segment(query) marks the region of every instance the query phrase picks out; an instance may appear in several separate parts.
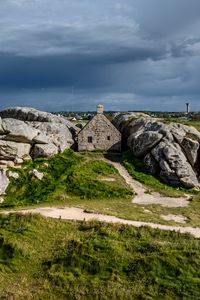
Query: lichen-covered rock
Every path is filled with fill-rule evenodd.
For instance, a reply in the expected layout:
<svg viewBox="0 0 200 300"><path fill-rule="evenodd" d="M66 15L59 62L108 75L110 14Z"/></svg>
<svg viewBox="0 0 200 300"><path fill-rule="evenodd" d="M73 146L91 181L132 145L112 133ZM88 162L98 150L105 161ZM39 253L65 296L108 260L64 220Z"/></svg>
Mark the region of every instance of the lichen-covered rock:
<svg viewBox="0 0 200 300"><path fill-rule="evenodd" d="M15 107L11 108L8 108L2 111L0 111L0 117L4 119L5 118L12 118L24 121L32 122L36 121L37 122L42 122L59 123L65 125L73 134L77 132L77 127L71 123L71 122L64 118L65 117L55 115L47 112L40 111L30 107Z"/></svg>
<svg viewBox="0 0 200 300"><path fill-rule="evenodd" d="M197 161L199 146L199 142L191 139L190 138L186 138L184 137L181 143L181 146L184 151L185 154L188 160L193 167L195 166L195 164Z"/></svg>
<svg viewBox="0 0 200 300"><path fill-rule="evenodd" d="M32 152L31 154L33 158L43 157L44 158L49 157L58 153L58 147L56 146L52 143L44 145L40 144L37 144L33 147Z"/></svg>
<svg viewBox="0 0 200 300"><path fill-rule="evenodd" d="M199 185L196 174L188 161L181 148L179 144L175 143L170 143L166 138L156 146L151 152L151 154L160 166L160 175L163 179L169 183L176 185L183 185L188 188L191 188Z"/></svg>
<svg viewBox="0 0 200 300"><path fill-rule="evenodd" d="M156 144L158 144L163 137L163 135L157 132L153 131L147 131L138 135L134 133L129 137L127 143L129 147L133 152L135 156L143 156L147 154Z"/></svg>
<svg viewBox="0 0 200 300"><path fill-rule="evenodd" d="M129 114L124 114L118 117L117 122L114 122L122 132L123 136L127 141L127 144L135 156L142 157L145 165L149 172L158 176L167 183L178 186L183 186L188 188L197 187L199 186L198 176L199 168L197 164L199 160L198 156L200 139L200 132L192 127L175 123L166 124L154 118L147 116L133 120L133 116Z"/></svg>
<svg viewBox="0 0 200 300"><path fill-rule="evenodd" d="M15 108L9 108L0 112L0 166L4 168L8 166L23 162L23 160L39 157L47 157L62 152L73 145L74 141L74 135L80 130L74 125L63 117L44 112L42 112L32 108L25 108L17 107Z"/></svg>
<svg viewBox="0 0 200 300"><path fill-rule="evenodd" d="M129 134L128 134L127 129L128 131L129 125L129 124L136 120L137 120L142 117L147 117L149 116L143 113L131 112L127 113L120 113L116 115L112 122L119 131L124 135L125 135L127 131L127 133L128 135L130 135L130 131Z"/></svg>
<svg viewBox="0 0 200 300"><path fill-rule="evenodd" d="M0 169L7 169L9 167L14 167L15 164L14 161L4 160L0 160Z"/></svg>
<svg viewBox="0 0 200 300"><path fill-rule="evenodd" d="M62 152L66 149L71 147L74 142L72 134L69 129L65 125L57 123L43 122L31 122L31 124L34 128L38 129L41 133L45 133L46 137L47 138L42 140L45 140L47 145L49 142L50 144L53 143L58 147L58 152ZM37 142L39 137L39 135L36 140L35 138L35 142ZM42 137L40 137L41 141L42 139Z"/></svg>
<svg viewBox="0 0 200 300"><path fill-rule="evenodd" d="M2 139L16 142L25 143L32 143L32 141L39 133L39 131L30 126L28 126L25 122L18 120L10 118L8 119L3 119L2 124L4 130L4 134L5 134L2 138Z"/></svg>
<svg viewBox="0 0 200 300"><path fill-rule="evenodd" d="M7 160L14 161L15 158L20 158L22 159L30 153L31 145L26 143L17 143L12 141L8 141L0 140L0 160Z"/></svg>
<svg viewBox="0 0 200 300"><path fill-rule="evenodd" d="M156 161L151 153L148 153L144 158L144 160L143 160L147 170L152 174L155 175L157 175L160 169L159 167L159 163Z"/></svg>

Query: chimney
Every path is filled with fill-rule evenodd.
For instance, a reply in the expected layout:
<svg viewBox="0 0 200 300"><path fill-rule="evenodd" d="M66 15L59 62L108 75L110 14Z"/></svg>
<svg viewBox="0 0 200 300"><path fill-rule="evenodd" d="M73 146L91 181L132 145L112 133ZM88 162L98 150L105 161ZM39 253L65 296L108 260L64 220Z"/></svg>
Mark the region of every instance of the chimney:
<svg viewBox="0 0 200 300"><path fill-rule="evenodd" d="M97 114L103 114L104 110L104 109L103 105L99 104L97 106Z"/></svg>

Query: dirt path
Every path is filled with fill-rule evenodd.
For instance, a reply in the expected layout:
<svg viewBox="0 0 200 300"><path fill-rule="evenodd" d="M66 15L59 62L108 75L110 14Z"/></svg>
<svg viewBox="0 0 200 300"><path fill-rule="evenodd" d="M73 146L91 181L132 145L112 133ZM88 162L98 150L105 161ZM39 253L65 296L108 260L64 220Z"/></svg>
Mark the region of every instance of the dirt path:
<svg viewBox="0 0 200 300"><path fill-rule="evenodd" d="M118 171L120 175L124 178L126 182L133 190L136 194L133 199L132 202L135 204L143 205L154 204L159 204L165 207L184 207L188 206L189 202L189 196L176 198L162 196L158 193L154 192L148 193L148 191L146 187L145 187L140 183L132 178L126 169L121 163L112 161L107 159L102 159L108 163L112 164Z"/></svg>
<svg viewBox="0 0 200 300"><path fill-rule="evenodd" d="M39 208L23 210L16 211L2 212L2 214L19 213L25 214L30 213L38 213L45 217L70 220L84 221L94 220L94 219L99 221L111 223L117 223L131 225L137 227L147 226L155 229L159 229L169 231L174 231L182 233L189 233L196 237L196 238L200 238L200 228L185 227L175 226L171 226L139 221L134 221L118 218L114 216L105 215L101 214L93 213L86 213L83 209L71 207L56 208L54 207L46 207L42 208Z"/></svg>
<svg viewBox="0 0 200 300"><path fill-rule="evenodd" d="M174 231L182 233L189 233L196 237L196 238L200 238L200 228L186 227L164 225L153 223L148 222L134 221L118 218L114 216L105 215L96 213L90 213L86 212L82 209L73 207L65 207L61 208L51 207L45 207L39 208L15 211L5 211L0 213L4 214L15 213L20 213L24 214L31 213L38 213L46 217L55 218L59 218L69 220L88 221L94 219L105 222L114 223L118 223L131 225L136 227L149 226L149 227L164 230ZM183 198L177 198L163 197L158 193L154 193L148 194L146 189L143 185L132 178L127 171L119 162L114 162L106 159L102 159L111 164L118 170L120 175L124 178L126 182L134 191L137 195L132 199L133 203L142 204L158 204L169 207L182 207L187 206L189 202L187 197Z"/></svg>

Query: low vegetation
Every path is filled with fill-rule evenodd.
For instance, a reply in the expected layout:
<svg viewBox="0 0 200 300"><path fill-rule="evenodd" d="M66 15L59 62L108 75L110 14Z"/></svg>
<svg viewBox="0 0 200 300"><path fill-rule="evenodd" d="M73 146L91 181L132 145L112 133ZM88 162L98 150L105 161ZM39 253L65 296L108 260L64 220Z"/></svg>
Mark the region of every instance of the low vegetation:
<svg viewBox="0 0 200 300"><path fill-rule="evenodd" d="M134 299L198 299L200 292L200 272L199 268L200 260L200 241L189 235L184 235L173 232L155 230L148 228L136 228L124 225L114 225L95 222L68 222L61 220L46 219L39 216L27 215L28 216L13 215L0 217L0 291L1 299L11 299L15 300L22 299L68 299L79 300L90 299L94 300L119 299L125 300Z"/></svg>
<svg viewBox="0 0 200 300"><path fill-rule="evenodd" d="M56 155L48 159L37 159L33 161L28 161L23 164L21 169L13 169L20 175L18 180L13 179L10 184L6 192L5 202L1 206L5 207L45 203L51 203L56 200L74 197L79 197L79 199L115 199L120 197L129 198L133 193L124 183L118 184L118 182L109 182L101 180L101 176L114 176L119 179L118 171L112 165L100 160L92 161L82 155L78 155L71 150L66 150L64 153ZM29 172L35 168L40 172L44 173L43 180L38 180Z"/></svg>
<svg viewBox="0 0 200 300"><path fill-rule="evenodd" d="M123 162L129 172L133 177L147 186L149 193L156 191L164 195L176 197L183 196L187 193L191 196L192 200L187 207L182 207L172 208L154 204L144 205L133 204L131 201L134 195L118 172L112 165L101 160L105 156L111 159L120 160L119 155L114 155L110 153L99 152L89 153L85 152L81 153L75 153L69 149L63 153L48 159L38 159L34 161L29 161L24 163L21 169L13 169L20 174L19 180L12 179L7 192L4 203L0 204L0 210L15 210L23 208L29 208L41 206L78 207L90 212L95 212L138 221L145 221L163 224L177 225L176 221L167 221L160 216L170 214L185 216L187 222L181 226L196 226L200 227L200 196L199 192L192 190L190 191L171 187L163 183L145 171L142 161L133 157L130 153L126 153L123 158ZM44 178L40 181L28 172L34 168L45 174Z"/></svg>
<svg viewBox="0 0 200 300"><path fill-rule="evenodd" d="M162 122L169 124L172 122L179 123L184 125L191 126L195 127L199 132L200 130L200 120L198 119L182 117L182 118L167 117L162 119Z"/></svg>
<svg viewBox="0 0 200 300"><path fill-rule="evenodd" d="M171 197L178 197L183 195L183 193L188 192L188 190L183 188L175 188L166 184L161 182L161 180L152 175L148 172L146 170L143 162L141 159L134 157L134 155L130 152L126 152L123 156L123 163L132 177L145 185L151 189L158 192L163 195Z"/></svg>

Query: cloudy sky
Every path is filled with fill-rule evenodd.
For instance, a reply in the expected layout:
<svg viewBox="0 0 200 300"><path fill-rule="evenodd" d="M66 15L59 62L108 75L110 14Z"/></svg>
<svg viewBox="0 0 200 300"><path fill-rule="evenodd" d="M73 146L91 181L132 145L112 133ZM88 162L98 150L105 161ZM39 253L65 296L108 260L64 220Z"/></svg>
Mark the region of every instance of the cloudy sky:
<svg viewBox="0 0 200 300"><path fill-rule="evenodd" d="M193 111L200 110L200 0L194 0L29 0L0 0L0 109L10 106L31 106L48 111L71 110L94 110L96 103L104 103L106 110L151 110L184 111L186 101L191 102Z"/></svg>

